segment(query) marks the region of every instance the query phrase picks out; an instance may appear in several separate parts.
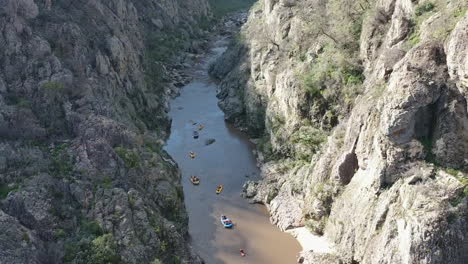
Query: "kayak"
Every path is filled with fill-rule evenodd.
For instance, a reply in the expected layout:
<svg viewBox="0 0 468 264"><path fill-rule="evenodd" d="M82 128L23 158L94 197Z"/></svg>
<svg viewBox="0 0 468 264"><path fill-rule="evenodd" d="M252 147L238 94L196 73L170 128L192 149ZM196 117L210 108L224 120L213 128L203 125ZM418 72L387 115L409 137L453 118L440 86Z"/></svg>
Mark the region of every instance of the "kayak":
<svg viewBox="0 0 468 264"><path fill-rule="evenodd" d="M242 249L240 249L240 253L242 257L245 257L246 255L245 251Z"/></svg>
<svg viewBox="0 0 468 264"><path fill-rule="evenodd" d="M223 185L219 185L216 190L216 194L220 194L223 190Z"/></svg>
<svg viewBox="0 0 468 264"><path fill-rule="evenodd" d="M227 218L227 217L223 219L223 216L220 217L221 222L225 228L232 228L233 226L233 224L231 220Z"/></svg>
<svg viewBox="0 0 468 264"><path fill-rule="evenodd" d="M197 177L191 177L190 180L192 183L192 184L197 185L200 183L200 179Z"/></svg>
<svg viewBox="0 0 468 264"><path fill-rule="evenodd" d="M196 131L194 131L193 134L193 138L195 139L199 138L199 133Z"/></svg>

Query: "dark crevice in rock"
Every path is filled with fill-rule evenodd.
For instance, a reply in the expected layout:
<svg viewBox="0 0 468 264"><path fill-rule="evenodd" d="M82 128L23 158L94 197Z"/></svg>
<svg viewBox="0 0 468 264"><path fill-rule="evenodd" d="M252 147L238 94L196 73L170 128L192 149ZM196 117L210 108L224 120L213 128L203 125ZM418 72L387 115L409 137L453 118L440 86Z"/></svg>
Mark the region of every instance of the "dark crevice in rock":
<svg viewBox="0 0 468 264"><path fill-rule="evenodd" d="M339 176L341 184L345 185L349 184L352 178L356 172L359 168L359 164L357 156L355 152L356 148L358 142L360 137L360 133L359 133L354 142L351 152L346 154L343 161L338 168ZM362 124L360 129L361 130L362 128Z"/></svg>
<svg viewBox="0 0 468 264"><path fill-rule="evenodd" d="M436 115L435 115L437 107L437 102L436 102L423 107L422 107L416 112L415 117L414 132L414 136L417 138L426 138L431 139L433 135L433 131L436 120Z"/></svg>
<svg viewBox="0 0 468 264"><path fill-rule="evenodd" d="M339 167L339 172L340 180L343 185L345 185L349 184L357 169L359 168L358 161L356 154L353 152L346 155L344 161Z"/></svg>
<svg viewBox="0 0 468 264"><path fill-rule="evenodd" d="M382 227L386 220L388 213L388 209L389 211L388 207L378 220L376 224L375 230L378 231L382 229Z"/></svg>
<svg viewBox="0 0 468 264"><path fill-rule="evenodd" d="M425 153L426 161L433 163L437 163L434 156L433 151L434 131L436 127L437 121L437 110L439 103L439 99L437 101L424 107L422 107L416 112L415 116L414 133L414 137L419 140L422 144L424 148Z"/></svg>

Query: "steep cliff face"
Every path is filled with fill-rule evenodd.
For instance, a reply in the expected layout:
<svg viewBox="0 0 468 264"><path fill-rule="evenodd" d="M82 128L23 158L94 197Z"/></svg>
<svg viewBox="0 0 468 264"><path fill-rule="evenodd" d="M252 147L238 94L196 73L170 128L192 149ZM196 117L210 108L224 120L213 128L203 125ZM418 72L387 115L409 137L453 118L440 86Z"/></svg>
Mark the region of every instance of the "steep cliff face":
<svg viewBox="0 0 468 264"><path fill-rule="evenodd" d="M304 251L303 263L335 263L339 261L357 263L465 263L468 259L467 203L468 141L467 86L468 20L466 1L421 1L399 0L360 1L310 0L295 1L277 0L264 0L257 3L241 33L221 60L212 67L211 74L221 80L219 98L227 120L235 123L257 139L264 180L246 186L246 196L268 205L272 221L284 230L305 225L313 232L326 237L334 244L334 252L326 256Z"/></svg>
<svg viewBox="0 0 468 264"><path fill-rule="evenodd" d="M187 220L177 166L161 147L168 131L167 97L175 91L171 55L185 51L195 52L202 46L201 31L197 25L209 16L209 7L205 0L154 1L150 0L127 1L119 0L80 1L64 0L6 0L0 2L0 230L0 263L162 263L201 263L186 244ZM184 82L183 76L176 76L175 86Z"/></svg>

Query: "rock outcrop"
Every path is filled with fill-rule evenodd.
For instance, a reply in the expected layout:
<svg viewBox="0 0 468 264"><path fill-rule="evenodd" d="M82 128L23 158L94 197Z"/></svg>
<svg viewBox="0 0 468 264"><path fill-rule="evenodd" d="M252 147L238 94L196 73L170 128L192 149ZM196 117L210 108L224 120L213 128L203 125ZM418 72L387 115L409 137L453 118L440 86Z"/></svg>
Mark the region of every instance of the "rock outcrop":
<svg viewBox="0 0 468 264"><path fill-rule="evenodd" d="M189 0L161 1L139 0L56 1L46 0L1 0L0 5L0 230L0 263L202 263L187 244L187 220L177 164L160 148L167 136L170 121L167 115L167 98L176 92L176 87L170 82L175 79L176 86L185 81L185 77L174 72L188 62L192 56L184 51L197 52L203 48L202 31L197 25L209 15L209 6L206 0ZM172 61L172 55L177 53L187 60Z"/></svg>
<svg viewBox="0 0 468 264"><path fill-rule="evenodd" d="M468 207L468 144L467 83L468 25L467 2L462 0L441 1L384 0L380 1L262 0L251 11L249 20L228 50L212 69L211 75L220 80L219 105L226 113L226 118L257 138L263 181L245 184L245 195L269 207L272 222L284 230L307 225L312 232L327 237L334 245L335 253L325 255L304 251L300 263L466 263L468 259Z"/></svg>

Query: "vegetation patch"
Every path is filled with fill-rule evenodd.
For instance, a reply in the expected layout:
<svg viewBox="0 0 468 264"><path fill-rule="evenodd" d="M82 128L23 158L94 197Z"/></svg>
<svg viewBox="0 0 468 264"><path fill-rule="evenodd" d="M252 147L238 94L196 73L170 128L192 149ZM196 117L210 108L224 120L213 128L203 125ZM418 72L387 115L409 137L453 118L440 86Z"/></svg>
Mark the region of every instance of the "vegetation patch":
<svg viewBox="0 0 468 264"><path fill-rule="evenodd" d="M306 220L305 225L307 229L311 232L316 235L321 236L324 234L324 230L328 219L329 218L325 217L318 220L310 219Z"/></svg>
<svg viewBox="0 0 468 264"><path fill-rule="evenodd" d="M415 14L411 21L411 33L407 39L409 48L413 47L421 41L420 31L421 29L421 25L436 12L440 13L440 16L435 17L428 26L428 30L426 37L436 40L444 41L450 34L456 24L465 13L468 8L468 2L464 2L462 1L448 5L445 1L426 1L416 6Z"/></svg>
<svg viewBox="0 0 468 264"><path fill-rule="evenodd" d="M75 243L69 243L65 244L65 252L64 261L68 263L76 263L99 264L105 263L108 264L117 264L124 263L121 259L118 253L118 249L117 244L112 234L105 234L95 238L91 241L86 239L81 240Z"/></svg>
<svg viewBox="0 0 468 264"><path fill-rule="evenodd" d="M294 156L297 160L301 160L310 161L313 155L319 151L322 144L326 141L327 137L327 133L324 131L311 126L302 126L297 131L293 133L290 139L291 143L295 144L293 152Z"/></svg>
<svg viewBox="0 0 468 264"><path fill-rule="evenodd" d="M24 98L20 98L18 102L17 101L17 106L20 108L28 109L32 109L31 108L32 105L30 101Z"/></svg>
<svg viewBox="0 0 468 264"><path fill-rule="evenodd" d="M73 157L68 153L69 145L64 143L55 147L50 150L51 158L51 163L49 167L49 170L52 176L57 177L65 177L70 176L73 171Z"/></svg>
<svg viewBox="0 0 468 264"><path fill-rule="evenodd" d="M268 135L266 135L262 137L257 144L257 146L261 153L263 154L266 161L276 160L280 157L279 156L274 149L272 144Z"/></svg>
<svg viewBox="0 0 468 264"><path fill-rule="evenodd" d="M64 85L58 82L54 81L50 81L45 83L41 87L49 92L54 93L62 93L65 89Z"/></svg>
<svg viewBox="0 0 468 264"><path fill-rule="evenodd" d="M10 192L14 192L18 190L19 186L14 184L12 185L4 184L0 184L0 200L2 200L6 198Z"/></svg>
<svg viewBox="0 0 468 264"><path fill-rule="evenodd" d="M99 236L103 234L103 231L99 223L96 221L83 220L81 224L81 230L84 234L89 235L95 236Z"/></svg>
<svg viewBox="0 0 468 264"><path fill-rule="evenodd" d="M66 237L66 233L64 229L58 228L60 229L56 229L54 233L54 237L57 239L61 239L65 237Z"/></svg>
<svg viewBox="0 0 468 264"><path fill-rule="evenodd" d="M58 82L54 81L48 81L50 82L45 82L41 87L44 93L47 97L59 102L63 101L67 96L68 98L68 92L65 86L62 84Z"/></svg>
<svg viewBox="0 0 468 264"><path fill-rule="evenodd" d="M343 52L332 45L327 45L318 57L299 78L302 82L302 86L306 93L306 102L302 107L303 116L310 119L318 125L329 130L335 126L339 117L347 115L349 109L353 106L355 98L362 93L363 88L362 85L365 79L362 67L351 60Z"/></svg>
<svg viewBox="0 0 468 264"><path fill-rule="evenodd" d="M436 159L436 157L432 151L433 145L432 139L429 137L422 137L418 139L423 146L424 150L426 154L425 159L426 162L434 164L436 166L440 166L439 162Z"/></svg>
<svg viewBox="0 0 468 264"><path fill-rule="evenodd" d="M123 160L126 167L129 168L133 168L140 167L141 164L140 161L141 160L139 155L136 151L124 148L125 147L117 147L116 146L115 151L119 157Z"/></svg>
<svg viewBox="0 0 468 264"><path fill-rule="evenodd" d="M416 16L420 16L423 15L423 14L431 11L434 10L435 6L435 4L431 2L423 2L417 6L415 10L415 14Z"/></svg>
<svg viewBox="0 0 468 264"><path fill-rule="evenodd" d="M145 56L145 82L148 87L152 89L158 89L164 86L166 73L163 64L168 62L171 57L172 57L182 50L188 48L187 44L190 37L184 31L174 30L175 31L163 32L155 32L148 35L146 41L147 44Z"/></svg>
<svg viewBox="0 0 468 264"><path fill-rule="evenodd" d="M27 242L25 243L30 243L31 241L30 237L28 233L29 232L23 231L22 236L23 241Z"/></svg>
<svg viewBox="0 0 468 264"><path fill-rule="evenodd" d="M101 187L105 189L111 189L113 187L112 178L109 176L104 176L101 182Z"/></svg>

